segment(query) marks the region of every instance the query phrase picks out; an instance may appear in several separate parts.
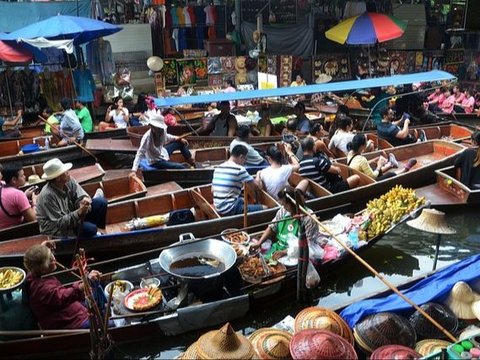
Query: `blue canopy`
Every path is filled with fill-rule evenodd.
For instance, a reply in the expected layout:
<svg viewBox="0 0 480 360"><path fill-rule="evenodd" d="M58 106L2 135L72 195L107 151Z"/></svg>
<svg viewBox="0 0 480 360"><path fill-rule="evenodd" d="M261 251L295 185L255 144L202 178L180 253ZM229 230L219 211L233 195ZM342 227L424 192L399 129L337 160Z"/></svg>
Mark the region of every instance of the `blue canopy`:
<svg viewBox="0 0 480 360"><path fill-rule="evenodd" d="M188 104L217 102L221 101L246 100L256 98L287 96L327 92L347 91L358 89L402 85L417 82L430 82L455 79L455 76L447 72L435 70L433 71L416 73L410 74L376 78L319 84L309 85L297 87L286 87L264 90L257 90L228 93L221 93L206 95L160 98L155 99L156 106L164 107Z"/></svg>
<svg viewBox="0 0 480 360"><path fill-rule="evenodd" d="M480 277L480 255L476 255L467 258L452 265L442 269L421 281L407 290L402 292L416 304L421 305L434 300L442 298L448 294L457 281L462 281L469 282ZM386 297L375 299L369 299L354 303L343 310L340 315L348 324L352 329L358 321L368 315L383 312L394 312L407 310L413 308L395 293Z"/></svg>
<svg viewBox="0 0 480 360"><path fill-rule="evenodd" d="M50 40L65 39L73 39L76 45L85 43L97 38L110 35L122 30L121 27L104 22L89 18L63 15L57 15L17 30L8 34L3 35L0 40L16 40L19 38L32 39L42 37Z"/></svg>

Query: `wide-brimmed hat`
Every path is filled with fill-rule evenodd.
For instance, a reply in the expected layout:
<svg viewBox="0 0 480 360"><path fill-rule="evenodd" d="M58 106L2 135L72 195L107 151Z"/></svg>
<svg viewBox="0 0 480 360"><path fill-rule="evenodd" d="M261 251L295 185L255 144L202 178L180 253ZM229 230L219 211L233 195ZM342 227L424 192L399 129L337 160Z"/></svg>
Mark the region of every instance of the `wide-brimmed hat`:
<svg viewBox="0 0 480 360"><path fill-rule="evenodd" d="M470 286L466 282L460 281L455 284L450 292L449 296L445 301L445 303L459 319L464 320L471 320L476 319L476 317L472 310L472 304L476 301L480 300L480 296L472 290Z"/></svg>
<svg viewBox="0 0 480 360"><path fill-rule="evenodd" d="M163 68L164 64L163 60L160 57L156 56L152 56L147 59L147 67L151 70L155 72L157 72L161 70Z"/></svg>
<svg viewBox="0 0 480 360"><path fill-rule="evenodd" d="M415 351L422 355L423 356L427 356L434 353L441 351L442 349L447 348L450 344L451 346L451 342L445 340L433 339L424 339L426 340L419 341L415 346Z"/></svg>
<svg viewBox="0 0 480 360"><path fill-rule="evenodd" d="M259 359L289 359L291 358L289 346L292 336L289 332L283 330L272 328L262 328L257 330L248 337L253 346Z"/></svg>
<svg viewBox="0 0 480 360"><path fill-rule="evenodd" d="M46 162L43 166L43 172L42 179L46 180L50 180L56 178L71 169L73 165L72 163L65 163L65 164L59 159L57 157Z"/></svg>
<svg viewBox="0 0 480 360"><path fill-rule="evenodd" d="M153 127L159 128L164 130L167 129L167 126L164 119L163 115L159 114L151 114L149 118L148 125L155 126Z"/></svg>
<svg viewBox="0 0 480 360"><path fill-rule="evenodd" d="M337 314L333 311L329 309L321 307L308 307L298 313L295 319L295 332L308 329L313 329L326 330L342 337L353 345L354 341L353 334L346 322Z"/></svg>
<svg viewBox="0 0 480 360"><path fill-rule="evenodd" d="M413 220L407 221L408 225L416 229L432 233L439 234L455 234L456 230L450 227L446 224L445 217L445 213L442 212L435 209L423 209L420 216Z"/></svg>
<svg viewBox="0 0 480 360"><path fill-rule="evenodd" d="M28 177L27 183L31 185L41 182L42 182L42 180L39 175L35 174L33 174Z"/></svg>
<svg viewBox="0 0 480 360"><path fill-rule="evenodd" d="M326 83L331 81L332 79L333 78L329 75L322 73L316 78L315 83L318 84Z"/></svg>
<svg viewBox="0 0 480 360"><path fill-rule="evenodd" d="M186 360L198 359L197 347L197 343L195 342L189 346L184 353L179 356L179 359Z"/></svg>
<svg viewBox="0 0 480 360"><path fill-rule="evenodd" d="M248 339L244 336L236 333L229 323L226 323L221 329L208 332L198 339L196 348L199 359L251 359L256 355L252 345Z"/></svg>
<svg viewBox="0 0 480 360"><path fill-rule="evenodd" d="M303 330L297 333L295 333L290 343L290 353L294 359L357 359L358 357L352 345L348 343L345 339L328 331L311 329L309 330Z"/></svg>
<svg viewBox="0 0 480 360"><path fill-rule="evenodd" d="M415 359L422 358L420 354L414 350L408 347L401 345L386 345L377 349L371 354L370 359L372 360L395 359Z"/></svg>

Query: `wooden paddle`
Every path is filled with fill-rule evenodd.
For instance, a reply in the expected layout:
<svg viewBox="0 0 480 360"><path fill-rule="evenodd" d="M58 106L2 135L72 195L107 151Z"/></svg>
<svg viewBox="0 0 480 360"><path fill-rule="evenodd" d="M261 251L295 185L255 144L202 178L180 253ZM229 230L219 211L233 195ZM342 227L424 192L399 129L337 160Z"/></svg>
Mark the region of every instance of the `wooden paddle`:
<svg viewBox="0 0 480 360"><path fill-rule="evenodd" d="M375 269L354 251L335 235L326 227L315 217L310 214L304 209L300 207L300 210L307 216L308 216L319 225L323 232L327 233L351 255L356 259L378 278L388 287L405 301L413 307L420 313L444 334L454 343L459 340L454 336L420 307L410 299L402 293L389 281L385 278Z"/></svg>
<svg viewBox="0 0 480 360"><path fill-rule="evenodd" d="M78 142L74 140L73 139L73 143L82 150L94 158L96 162L98 162L98 158L91 152ZM47 124L54 129L58 131L59 131L59 129L57 125L53 124L49 124L46 119L45 119L40 115L38 115L38 118L45 124Z"/></svg>

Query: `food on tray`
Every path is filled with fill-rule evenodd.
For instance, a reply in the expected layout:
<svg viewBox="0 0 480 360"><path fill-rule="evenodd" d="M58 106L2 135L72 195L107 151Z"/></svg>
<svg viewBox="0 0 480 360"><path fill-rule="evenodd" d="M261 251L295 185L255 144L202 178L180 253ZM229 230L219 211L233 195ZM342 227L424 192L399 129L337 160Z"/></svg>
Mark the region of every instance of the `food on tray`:
<svg viewBox="0 0 480 360"><path fill-rule="evenodd" d="M127 284L126 282L121 280L114 281L113 288L114 286L113 291L125 292L127 288Z"/></svg>
<svg viewBox="0 0 480 360"><path fill-rule="evenodd" d="M232 243L232 246L235 251L237 255L237 257L241 257L245 255L248 251L248 248L245 246L240 244L234 243Z"/></svg>
<svg viewBox="0 0 480 360"><path fill-rule="evenodd" d="M152 286L147 289L141 289L145 291L141 291L136 293L131 301L131 309L138 311L142 311L150 309L159 304L162 298L162 294L160 289L156 286Z"/></svg>
<svg viewBox="0 0 480 360"><path fill-rule="evenodd" d="M240 244L248 242L249 238L248 234L242 231L238 232L234 232L223 235L226 240L232 243L236 244Z"/></svg>
<svg viewBox="0 0 480 360"><path fill-rule="evenodd" d="M19 271L12 268L8 268L1 271L0 272L0 289L5 289L10 288L16 285L22 281L24 276L22 272Z"/></svg>
<svg viewBox="0 0 480 360"><path fill-rule="evenodd" d="M243 276L249 278L253 278L255 279L264 277L266 274L263 268L260 258L256 257L252 257L244 261L239 267L240 270Z"/></svg>

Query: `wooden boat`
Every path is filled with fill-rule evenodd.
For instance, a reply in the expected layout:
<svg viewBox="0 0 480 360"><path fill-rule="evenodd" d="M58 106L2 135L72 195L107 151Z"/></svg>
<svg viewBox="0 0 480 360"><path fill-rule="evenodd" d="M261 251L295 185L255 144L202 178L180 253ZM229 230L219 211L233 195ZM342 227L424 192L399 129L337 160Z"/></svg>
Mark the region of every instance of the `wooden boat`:
<svg viewBox="0 0 480 360"><path fill-rule="evenodd" d="M114 203L145 196L147 192L147 188L139 178L135 176L124 177L110 180L92 183L85 184L81 187L92 197L93 197L97 189L101 189L109 204L113 204Z"/></svg>
<svg viewBox="0 0 480 360"><path fill-rule="evenodd" d="M17 140L5 141L0 143L0 163L4 164L11 162L20 162L23 166L32 165L45 162L52 158L56 157L65 162L75 160L88 155L81 150L77 145L70 145L63 147L44 149L40 149L37 151L29 153L22 153L22 147L26 145L32 145L32 139L23 139L21 140ZM41 147L45 147L45 138L40 138L35 141ZM52 145L56 144L54 141Z"/></svg>
<svg viewBox="0 0 480 360"><path fill-rule="evenodd" d="M100 181L105 174L105 172L101 165L97 163L93 165L85 166L80 168L76 168L69 170L70 176L74 178L78 183L82 184L90 182ZM38 175L40 178L40 180L30 183L28 180L26 183L21 189L26 189L33 185L42 186L46 181L41 179L43 172L43 164L38 164L36 165L24 166L23 168L25 176L27 180L32 175Z"/></svg>
<svg viewBox="0 0 480 360"><path fill-rule="evenodd" d="M108 129L104 131L100 131L86 132L84 136L84 141L91 139L97 139L118 138L126 138L127 136L126 129L124 128L108 128Z"/></svg>
<svg viewBox="0 0 480 360"><path fill-rule="evenodd" d="M436 183L417 189L417 193L421 196L425 196L426 199L431 202L432 206L443 206L465 204L478 204L480 201L480 189L473 190L460 182L457 178L455 172L455 168L453 166L436 170Z"/></svg>
<svg viewBox="0 0 480 360"><path fill-rule="evenodd" d="M10 138L0 138L0 142L2 142L14 140L31 139L37 137L43 136L45 135L43 130L45 126L46 125L29 125L27 126L21 126L19 129L20 133L20 137Z"/></svg>
<svg viewBox="0 0 480 360"><path fill-rule="evenodd" d="M166 246L170 244L182 234L190 232L199 236L208 236L232 227L243 228L244 220L243 214L225 217L221 217L213 206L213 197L210 185L201 187L181 190L173 193L119 202L108 206L106 224L106 234L89 239L81 239L78 244L94 255L112 256L112 253L123 254L131 252L133 243L137 251L146 250L161 246ZM174 210L194 208L195 222L185 224L164 226L160 225L151 228L131 231L126 229L128 223L135 219L158 215L167 214ZM19 259L30 246L45 240L49 236L36 235L30 231L22 231L22 225L16 227L15 240L0 241L0 253L2 257ZM249 198L249 203L257 203L265 205L267 209L257 212L248 214L246 220L249 226L268 223L273 218L278 207L278 203L266 193L258 190L254 199ZM57 240L57 254L64 255L72 253L76 242L74 238Z"/></svg>
<svg viewBox="0 0 480 360"><path fill-rule="evenodd" d="M113 341L117 344L136 341L159 335L167 336L176 335L196 330L219 325L243 317L249 312L260 309L264 309L292 297L296 289L296 267L288 269L278 277L268 278L257 284L241 283L241 274L235 266L220 284L224 283L223 290L217 296L210 301L200 304L196 303L184 305L176 310L168 310L163 305L156 311L145 313L143 317L137 316L127 310L126 324L108 330ZM0 337L11 340L2 342L2 355L12 359L19 357L26 358L41 358L50 357L60 354L64 356L70 352L87 352L90 345L90 335L88 330L79 330L43 331L37 329L29 331L0 331ZM137 285L142 278L156 277L160 279L160 284L173 284L164 288L164 295L169 299L173 298L182 282L169 276L164 272L159 263L159 259L155 258L144 263L117 270L103 279L107 282L114 280L127 279ZM317 269L323 276L329 272L338 268L347 261L351 261L351 257L347 254L334 260L318 265ZM372 239L364 246L359 248L356 252L362 252L380 240L383 234ZM205 283L204 287L218 288L218 281ZM201 283L188 288L188 293L195 293L195 287L203 286ZM400 223L408 219L408 215L403 220L387 229L387 233L391 231ZM9 301L20 301L21 296L17 295L15 299ZM118 315L113 317L117 320L122 319ZM204 316L208 313L216 316Z"/></svg>
<svg viewBox="0 0 480 360"><path fill-rule="evenodd" d="M436 115L439 117L448 121L453 121L461 124L465 126L475 127L479 127L480 125L480 117L477 116L477 112L476 112L468 114L464 113L453 113L449 114L445 113L437 113Z"/></svg>

